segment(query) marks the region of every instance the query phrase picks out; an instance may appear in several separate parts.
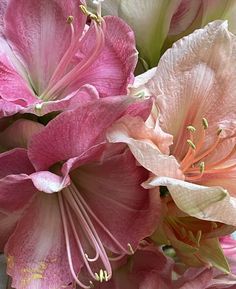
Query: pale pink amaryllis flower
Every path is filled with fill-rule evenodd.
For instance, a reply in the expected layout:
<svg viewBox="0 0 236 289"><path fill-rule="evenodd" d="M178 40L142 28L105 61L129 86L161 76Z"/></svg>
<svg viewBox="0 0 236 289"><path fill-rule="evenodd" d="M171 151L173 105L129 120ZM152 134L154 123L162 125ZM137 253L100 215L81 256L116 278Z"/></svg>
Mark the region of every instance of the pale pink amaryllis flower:
<svg viewBox="0 0 236 289"><path fill-rule="evenodd" d="M94 289L121 289L125 288L136 289L173 289L172 284L172 272L174 261L170 258L165 256L160 248L157 247L152 244L141 244L135 254L126 260L125 264L115 270L112 278L109 282L101 284L96 284ZM146 241L142 241L142 243L146 243Z"/></svg>
<svg viewBox="0 0 236 289"><path fill-rule="evenodd" d="M31 136L28 150L24 148L17 148L1 154L0 187L0 211L8 216L22 214L13 233L12 232L14 224L7 219L9 231L5 232L4 223L0 228L5 243L8 235L8 240L5 246L5 253L7 257L7 271L13 280L12 286L18 289L36 289L72 288L77 285L81 288L92 288L97 281L102 282L108 281L112 274L111 262L134 253L140 241L151 234L156 226L159 219L159 197L139 186L148 176L145 169L137 165L135 160L129 150L125 146L107 144L105 140L106 129L116 120L126 113L133 115L139 114L145 118L150 112L150 103L139 106L132 105L127 107L130 100L126 97L114 97L101 99L62 113L50 122L47 126L34 129L35 133ZM5 133L5 137L14 138L10 126Z"/></svg>
<svg viewBox="0 0 236 289"><path fill-rule="evenodd" d="M236 37L227 30L227 22L216 21L178 41L162 57L157 68L151 71L145 81L145 74L140 80L141 88L145 87L149 94L154 95L156 106L147 123L138 117L134 118L128 116L118 121L108 133L108 139L112 142L122 142L127 143L138 162L150 171L153 177L145 186L149 187L166 186L177 206L184 212L191 216L205 220L217 221L231 225L236 225L236 189L235 185L236 169L235 163L236 157L235 145L236 141L235 129L236 121L235 67L236 59ZM142 90L138 93L142 97Z"/></svg>
<svg viewBox="0 0 236 289"><path fill-rule="evenodd" d="M4 18L1 22L0 53L0 117L14 114L18 112L29 112L42 115L51 111L62 110L73 107L83 102L94 98L126 94L127 86L133 79L133 73L137 56L133 32L124 22L117 17L108 17L102 18L98 15L93 14L87 10L85 0L54 0L50 1L44 0L7 0L0 3L0 14ZM91 20L91 25L86 25L87 15ZM98 3L98 14L100 5Z"/></svg>

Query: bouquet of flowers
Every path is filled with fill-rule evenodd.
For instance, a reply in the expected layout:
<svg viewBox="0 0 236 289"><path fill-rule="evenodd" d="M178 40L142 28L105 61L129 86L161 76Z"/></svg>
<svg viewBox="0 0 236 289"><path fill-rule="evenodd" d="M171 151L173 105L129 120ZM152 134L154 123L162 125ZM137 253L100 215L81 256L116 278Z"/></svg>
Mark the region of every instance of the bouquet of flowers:
<svg viewBox="0 0 236 289"><path fill-rule="evenodd" d="M24 289L207 289L236 288L236 205L236 34L236 0L104 0L89 1L81 0L0 0L0 234L1 269L0 288L5 289L7 274L9 288Z"/></svg>

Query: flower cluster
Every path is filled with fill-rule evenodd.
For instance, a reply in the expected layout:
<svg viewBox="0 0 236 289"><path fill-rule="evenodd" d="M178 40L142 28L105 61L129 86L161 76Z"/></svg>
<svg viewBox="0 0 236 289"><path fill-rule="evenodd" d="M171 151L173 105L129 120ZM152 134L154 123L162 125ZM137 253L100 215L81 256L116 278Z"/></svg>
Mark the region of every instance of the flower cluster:
<svg viewBox="0 0 236 289"><path fill-rule="evenodd" d="M234 12L234 1L223 0L215 5L210 1L156 1L133 0L125 1L99 0L87 3L83 0L0 0L0 142L0 252L4 253L12 288L21 289L127 289L207 289L236 288L236 240L232 237L236 227L236 75L236 38L233 25L216 18L231 18ZM158 15L155 25L151 24Z"/></svg>

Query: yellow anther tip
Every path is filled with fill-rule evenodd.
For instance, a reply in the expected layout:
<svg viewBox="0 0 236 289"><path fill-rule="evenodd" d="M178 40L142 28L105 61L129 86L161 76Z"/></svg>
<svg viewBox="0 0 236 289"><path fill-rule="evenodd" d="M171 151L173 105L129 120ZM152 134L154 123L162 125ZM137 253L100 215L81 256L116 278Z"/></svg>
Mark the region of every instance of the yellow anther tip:
<svg viewBox="0 0 236 289"><path fill-rule="evenodd" d="M71 14L70 16L68 16L66 21L69 25L70 24L73 22L74 18Z"/></svg>
<svg viewBox="0 0 236 289"><path fill-rule="evenodd" d="M208 126L208 122L206 118L202 118L202 122L204 129L207 129L209 125Z"/></svg>
<svg viewBox="0 0 236 289"><path fill-rule="evenodd" d="M193 133L197 130L196 129L194 126L189 125L188 127L187 125L187 130Z"/></svg>
<svg viewBox="0 0 236 289"><path fill-rule="evenodd" d="M188 138L187 143L191 148L195 150L196 148L195 144L190 140Z"/></svg>

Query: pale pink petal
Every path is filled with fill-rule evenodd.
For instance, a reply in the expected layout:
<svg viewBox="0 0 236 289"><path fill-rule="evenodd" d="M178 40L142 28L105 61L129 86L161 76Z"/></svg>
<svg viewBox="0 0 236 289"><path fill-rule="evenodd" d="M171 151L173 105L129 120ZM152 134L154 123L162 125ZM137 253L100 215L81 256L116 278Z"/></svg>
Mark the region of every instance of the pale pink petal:
<svg viewBox="0 0 236 289"><path fill-rule="evenodd" d="M202 3L202 0L194 0L196 1L188 0L182 0L173 16L172 15L170 26L168 33L170 35L175 35L179 34L184 31L190 26L197 16L200 11Z"/></svg>
<svg viewBox="0 0 236 289"><path fill-rule="evenodd" d="M116 155L97 163L92 163L81 167L71 174L71 178L88 205L91 211L95 213L100 222L110 231L116 240L127 250L130 243L134 250L140 241L151 234L159 222L160 212L160 199L158 194L145 190L141 187L141 183L147 178L147 172L141 167L136 166L135 160L128 150L122 154ZM121 249L107 233L98 222L94 218L94 224L103 244L113 252L122 253Z"/></svg>
<svg viewBox="0 0 236 289"><path fill-rule="evenodd" d="M49 194L61 191L64 187L68 186L70 182L70 180L68 177L64 178L61 177L53 173L46 171L39 171L41 172L37 172L30 175L30 179L31 179L35 187L40 191L45 193L49 193Z"/></svg>
<svg viewBox="0 0 236 289"><path fill-rule="evenodd" d="M19 119L2 132L0 134L0 145L7 149L18 148L27 148L28 143L31 138L34 134L38 132L44 127L42 124L29 120L23 119Z"/></svg>
<svg viewBox="0 0 236 289"><path fill-rule="evenodd" d="M141 165L153 173L158 176L165 176L178 178L183 179L183 175L179 169L179 165L174 157L162 153L161 150L168 153L169 147L172 143L172 139L171 135L166 134L163 132L157 133L152 129L147 127L141 118L133 118L126 116L120 120L115 123L107 132L107 137L110 142L117 143L126 143L137 160Z"/></svg>
<svg viewBox="0 0 236 289"><path fill-rule="evenodd" d="M232 108L236 105L235 100L235 66L231 64L235 62L236 37L227 31L227 22L215 21L207 26L203 29L197 30L192 34L176 42L173 47L166 52L161 59L157 68L155 77L146 85L150 90L152 94L156 95L157 103L160 110L160 124L163 130L168 132L174 136L174 144L172 152L181 159L186 151L188 146L183 145L183 139L189 138L186 127L193 124L197 129L196 135L202 130L202 117L206 118L210 124L207 133L208 144L215 137L220 121L231 118L235 119L235 113Z"/></svg>
<svg viewBox="0 0 236 289"><path fill-rule="evenodd" d="M65 160L79 156L92 147L105 141L105 134L106 130L111 124L125 113L128 105L135 101L126 97L115 97L111 98L105 98L101 100L90 102L83 106L79 107L74 110L68 111L61 114L53 120L38 134L33 137L29 147L29 155L32 162L37 170L45 170L53 164L63 160Z"/></svg>
<svg viewBox="0 0 236 289"><path fill-rule="evenodd" d="M106 25L105 40L105 45L100 55L98 55L97 59L92 66L79 77L76 85L77 87L87 83L94 85L97 89L102 97L126 94L127 90L128 84L132 83L134 78L133 74L137 59L137 52L135 48L135 42L133 33L130 27L120 19L117 17L104 17ZM85 35L81 42L80 54L86 57L94 47L96 38L93 24Z"/></svg>
<svg viewBox="0 0 236 289"><path fill-rule="evenodd" d="M63 229L58 202L57 194L48 195L41 193L35 199L28 209L18 225L14 233L11 237L6 246L5 252L8 261L7 272L13 279L12 287L19 289L29 289L38 288L43 289L66 288L71 289L73 279L70 272L66 255L66 251L65 247ZM80 269L81 263L77 263L77 270Z"/></svg>
<svg viewBox="0 0 236 289"><path fill-rule="evenodd" d="M208 187L200 185L190 183L180 180L162 177L157 177L151 179L147 181L143 184L145 188L151 188L159 186L166 186L172 197L179 209L191 216L195 217L199 219L206 220L221 222L226 224L236 226L236 198L230 197L226 190L219 186Z"/></svg>
<svg viewBox="0 0 236 289"><path fill-rule="evenodd" d="M5 17L5 34L12 45L13 49L23 61L27 68L30 74L33 86L38 95L40 95L47 85L54 71L62 57L65 53L69 46L71 41L71 31L70 25L66 22L68 15L73 15L77 36L81 35L84 28L86 18L82 13L79 7L82 1L68 0L70 1L57 0L53 1L41 0L12 0L8 5Z"/></svg>

